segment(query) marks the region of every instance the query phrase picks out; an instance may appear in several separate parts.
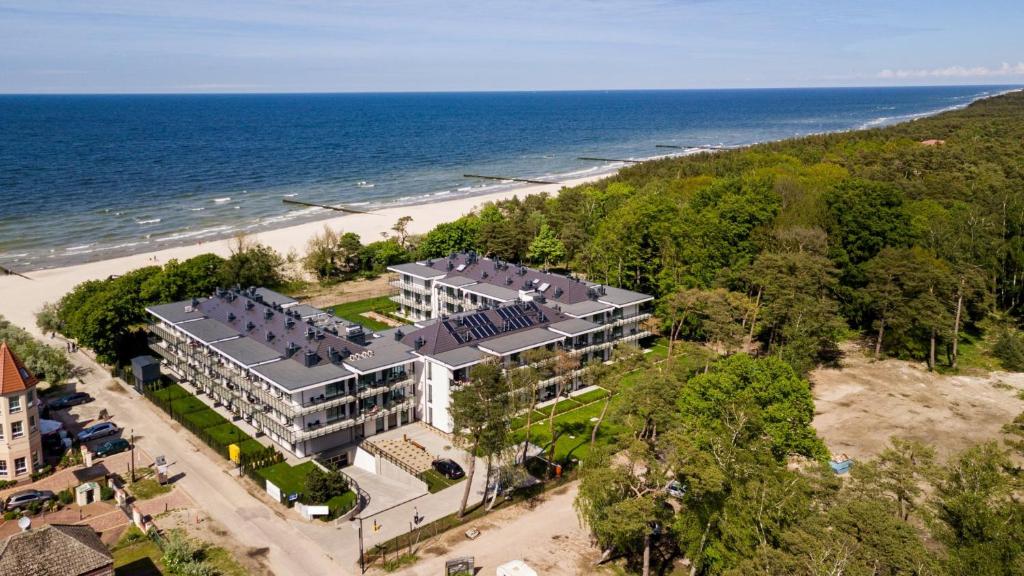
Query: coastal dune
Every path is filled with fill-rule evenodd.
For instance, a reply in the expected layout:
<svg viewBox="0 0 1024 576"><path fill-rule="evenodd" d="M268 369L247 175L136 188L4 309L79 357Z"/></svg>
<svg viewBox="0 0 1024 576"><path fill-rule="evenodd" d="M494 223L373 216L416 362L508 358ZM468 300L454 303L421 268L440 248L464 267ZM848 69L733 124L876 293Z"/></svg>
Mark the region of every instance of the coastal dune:
<svg viewBox="0 0 1024 576"><path fill-rule="evenodd" d="M455 220L488 202L542 193L554 194L563 187L570 187L606 178L608 173L565 181L559 184L526 186L494 193L417 205L389 207L367 214L354 214L313 221L293 226L260 232L252 235L255 240L271 247L284 255L293 251L303 255L308 240L326 226L339 230L357 233L365 243L380 239L382 233L389 233L392 226L400 217L409 216L413 218L407 229L414 234L426 233L438 224ZM27 272L22 275L0 275L0 315L39 336L35 323L35 315L45 303L56 301L81 282L117 275L145 266L162 264L171 259L184 260L203 253L213 253L223 256L228 255L230 240L226 239L171 248L71 266Z"/></svg>

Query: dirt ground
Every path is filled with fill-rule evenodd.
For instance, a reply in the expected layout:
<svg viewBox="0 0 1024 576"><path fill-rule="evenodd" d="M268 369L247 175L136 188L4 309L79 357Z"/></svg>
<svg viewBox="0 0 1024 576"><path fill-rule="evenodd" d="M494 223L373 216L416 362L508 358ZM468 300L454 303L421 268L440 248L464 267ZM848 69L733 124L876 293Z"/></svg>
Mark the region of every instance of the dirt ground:
<svg viewBox="0 0 1024 576"><path fill-rule="evenodd" d="M362 279L344 282L328 286L320 286L313 282L302 293L295 296L298 300L315 307L325 307L380 296L386 296L396 291L389 284L389 274L384 274L373 279L366 280Z"/></svg>
<svg viewBox="0 0 1024 576"><path fill-rule="evenodd" d="M267 549L244 546L230 536L223 526L204 512L192 508L188 509L175 510L162 515L157 519L157 524L163 529L184 528L189 536L227 550L242 566L248 574L262 576L272 576L265 563L264 556L268 553Z"/></svg>
<svg viewBox="0 0 1024 576"><path fill-rule="evenodd" d="M1024 373L995 372L982 376L944 375L928 372L923 364L890 359L875 362L856 346L845 348L841 369L817 369L810 375L817 410L813 424L833 454L846 454L855 459L871 458L885 448L890 438L899 437L919 440L935 447L939 458L946 458L970 446L1001 437L1000 429L1024 410L1024 401L1017 396L1024 387Z"/></svg>
<svg viewBox="0 0 1024 576"><path fill-rule="evenodd" d="M437 541L424 544L418 553L420 560L414 565L394 573L409 576L433 576L444 573L444 560L462 556L474 556L479 575L494 574L497 566L514 559L522 559L539 574L547 576L570 576L601 573L593 564L601 553L589 545L588 533L580 524L572 505L577 492L577 484L573 483L545 495L541 501L532 505L526 503L495 512L483 519L447 533ZM471 527L479 530L482 534L474 540L467 539L463 533Z"/></svg>

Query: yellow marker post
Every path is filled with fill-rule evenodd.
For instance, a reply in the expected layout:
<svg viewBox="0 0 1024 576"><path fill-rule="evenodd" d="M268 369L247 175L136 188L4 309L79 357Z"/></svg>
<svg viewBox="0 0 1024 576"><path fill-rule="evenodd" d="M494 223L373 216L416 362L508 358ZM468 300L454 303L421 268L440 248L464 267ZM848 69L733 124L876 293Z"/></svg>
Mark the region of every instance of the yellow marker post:
<svg viewBox="0 0 1024 576"><path fill-rule="evenodd" d="M240 460L241 452L240 447L236 444L230 444L228 448L229 448L229 459L236 464L240 464Z"/></svg>

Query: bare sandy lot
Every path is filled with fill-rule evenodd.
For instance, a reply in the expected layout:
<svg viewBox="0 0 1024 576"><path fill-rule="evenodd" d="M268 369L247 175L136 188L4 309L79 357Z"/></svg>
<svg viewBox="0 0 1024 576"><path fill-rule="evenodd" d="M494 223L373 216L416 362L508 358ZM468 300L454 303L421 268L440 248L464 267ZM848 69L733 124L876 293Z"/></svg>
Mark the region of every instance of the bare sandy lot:
<svg viewBox="0 0 1024 576"><path fill-rule="evenodd" d="M883 450L892 436L913 439L933 445L939 458L945 458L970 446L1001 437L1000 429L1024 410L1024 402L1017 395L1024 387L1024 373L995 372L982 376L948 376L928 372L923 365L892 359L875 362L856 347L845 348L841 369L819 369L810 374L817 411L813 424L834 455L844 453L854 458L870 458Z"/></svg>
<svg viewBox="0 0 1024 576"><path fill-rule="evenodd" d="M577 483L572 484L544 495L543 500L531 509L527 503L498 511L459 530L453 530L440 537L439 541L426 544L419 552L421 559L417 564L396 573L408 576L433 576L444 573L444 564L446 559L462 556L473 556L481 575L495 574L496 566L514 559L522 559L540 574L547 576L570 576L601 573L593 564L600 554L596 549L590 546L587 531L581 526L572 507L577 491ZM464 536L464 531L475 526L482 534L472 542Z"/></svg>

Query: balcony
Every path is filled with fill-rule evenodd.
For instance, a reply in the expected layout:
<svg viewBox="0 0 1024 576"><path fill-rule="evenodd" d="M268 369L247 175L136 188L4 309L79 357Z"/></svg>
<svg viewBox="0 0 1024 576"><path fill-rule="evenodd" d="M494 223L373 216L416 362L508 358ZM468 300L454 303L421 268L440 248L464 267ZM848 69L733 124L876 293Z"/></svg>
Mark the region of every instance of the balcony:
<svg viewBox="0 0 1024 576"><path fill-rule="evenodd" d="M431 306L429 300L423 299L416 299L408 297L402 294L398 294L389 298L393 301L399 304L419 310L429 310Z"/></svg>
<svg viewBox="0 0 1024 576"><path fill-rule="evenodd" d="M389 285L403 291L407 291L423 295L431 295L431 289L414 283L404 283L400 280L394 280L389 282Z"/></svg>

